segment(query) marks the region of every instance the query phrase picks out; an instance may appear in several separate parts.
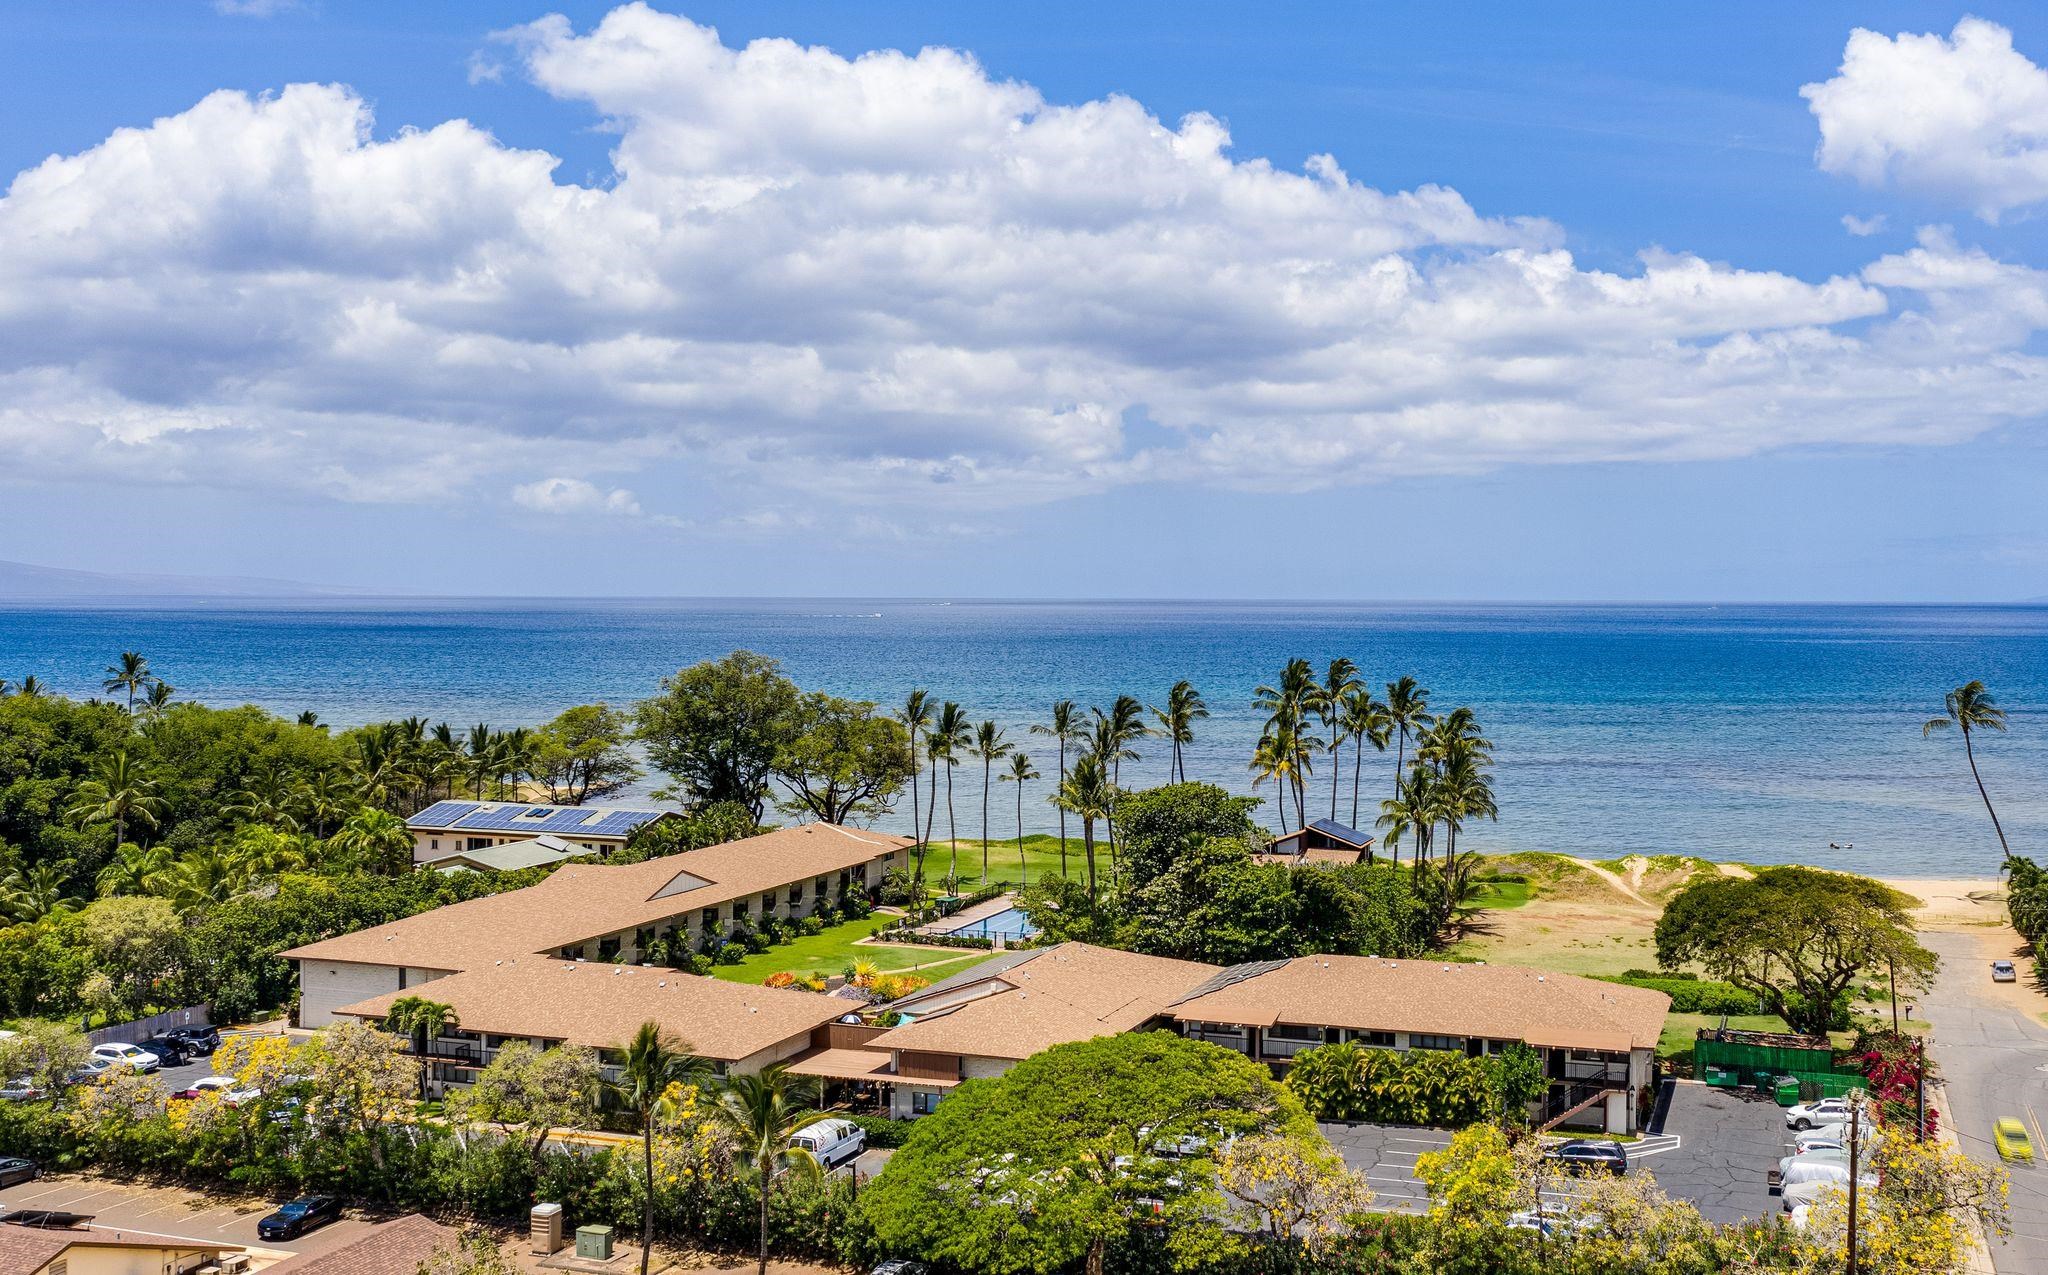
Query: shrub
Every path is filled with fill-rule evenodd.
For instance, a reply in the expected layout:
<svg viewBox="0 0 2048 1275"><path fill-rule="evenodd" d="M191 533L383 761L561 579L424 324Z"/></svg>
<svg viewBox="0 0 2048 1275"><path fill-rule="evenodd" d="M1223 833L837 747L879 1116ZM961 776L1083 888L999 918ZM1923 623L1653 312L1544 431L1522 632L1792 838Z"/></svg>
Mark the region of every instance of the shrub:
<svg viewBox="0 0 2048 1275"><path fill-rule="evenodd" d="M822 933L824 924L817 915L811 915L801 919L798 926L800 933L806 936L813 936Z"/></svg>
<svg viewBox="0 0 2048 1275"><path fill-rule="evenodd" d="M738 965L748 953L748 949L744 944L735 942L727 942L719 948L716 960L719 965Z"/></svg>
<svg viewBox="0 0 2048 1275"><path fill-rule="evenodd" d="M1663 992L1672 998L1672 1012L1714 1015L1753 1015L1761 1012L1760 999L1753 993L1725 982L1700 979L1690 974L1653 974L1643 971L1631 970L1619 976L1608 976L1601 980L1631 986L1642 987Z"/></svg>
<svg viewBox="0 0 2048 1275"><path fill-rule="evenodd" d="M690 955L682 967L689 973L704 976L710 975L716 963L713 958L701 953Z"/></svg>
<svg viewBox="0 0 2048 1275"><path fill-rule="evenodd" d="M1503 1084L1500 1060L1427 1049L1399 1052L1348 1043L1316 1047L1297 1056L1285 1082L1317 1119L1460 1127L1487 1120L1496 1114Z"/></svg>

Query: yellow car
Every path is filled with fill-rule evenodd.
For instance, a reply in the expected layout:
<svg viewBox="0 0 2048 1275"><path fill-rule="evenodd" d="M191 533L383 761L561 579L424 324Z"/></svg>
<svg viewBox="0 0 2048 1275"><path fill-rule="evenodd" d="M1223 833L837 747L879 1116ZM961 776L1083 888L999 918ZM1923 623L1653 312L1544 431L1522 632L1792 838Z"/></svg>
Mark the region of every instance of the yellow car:
<svg viewBox="0 0 2048 1275"><path fill-rule="evenodd" d="M2032 1162L2035 1157L2027 1129L2018 1118L2006 1117L1998 1120L1994 1127L1994 1143L1999 1154L2004 1160Z"/></svg>

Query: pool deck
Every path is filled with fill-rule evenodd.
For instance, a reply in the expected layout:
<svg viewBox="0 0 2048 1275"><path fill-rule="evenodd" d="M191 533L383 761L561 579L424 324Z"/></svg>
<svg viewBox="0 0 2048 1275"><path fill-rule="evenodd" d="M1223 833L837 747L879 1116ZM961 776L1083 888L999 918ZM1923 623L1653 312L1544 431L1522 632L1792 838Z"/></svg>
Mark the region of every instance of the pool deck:
<svg viewBox="0 0 2048 1275"><path fill-rule="evenodd" d="M917 933L934 935L949 934L977 922L1009 910L1015 906L1014 894L1007 893L969 907L916 928Z"/></svg>

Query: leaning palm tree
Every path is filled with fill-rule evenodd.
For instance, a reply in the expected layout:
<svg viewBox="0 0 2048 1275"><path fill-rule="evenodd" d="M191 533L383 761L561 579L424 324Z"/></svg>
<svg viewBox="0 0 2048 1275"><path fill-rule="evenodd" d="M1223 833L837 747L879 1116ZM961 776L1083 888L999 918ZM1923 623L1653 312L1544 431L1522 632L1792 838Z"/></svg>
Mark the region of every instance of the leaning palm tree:
<svg viewBox="0 0 2048 1275"><path fill-rule="evenodd" d="M384 1022L386 1030L411 1038L419 1068L419 1089L421 1102L426 1100L429 1068L427 1053L430 1043L450 1029L459 1025L458 1015L452 1006L418 995L409 995L393 1001L387 1010Z"/></svg>
<svg viewBox="0 0 2048 1275"><path fill-rule="evenodd" d="M919 754L918 749L918 735L928 728L933 717L927 691L914 688L895 717L907 730L911 768L909 786L913 800L912 833L915 845L913 852L920 869L918 875L920 880L923 858L918 781Z"/></svg>
<svg viewBox="0 0 2048 1275"><path fill-rule="evenodd" d="M715 1126L733 1138L736 1161L754 1170L759 1180L759 1239L757 1275L766 1275L768 1267L770 1203L776 1178L792 1172L815 1177L823 1168L807 1151L791 1146L791 1138L802 1129L827 1117L814 1109L815 1087L807 1079L791 1075L784 1064L773 1064L756 1073L733 1076L722 1085L709 1113Z"/></svg>
<svg viewBox="0 0 2048 1275"><path fill-rule="evenodd" d="M146 776L124 747L103 760L93 778L80 785L66 813L69 818L84 827L105 823L113 825L114 841L117 846L126 841L130 825L155 830L168 805L158 794L156 781Z"/></svg>
<svg viewBox="0 0 2048 1275"><path fill-rule="evenodd" d="M149 686L154 679L150 672L147 658L137 652L122 652L118 664L106 666L102 689L111 692L125 689L127 697L127 710L133 712L136 693Z"/></svg>
<svg viewBox="0 0 2048 1275"><path fill-rule="evenodd" d="M1070 741L1078 741L1081 729L1078 706L1073 700L1063 699L1053 703L1050 723L1032 724L1030 734L1051 736L1057 741L1058 757L1058 784L1063 786L1067 775L1066 751ZM1059 828L1061 863L1061 876L1067 876L1067 856L1066 808L1059 807Z"/></svg>
<svg viewBox="0 0 2048 1275"><path fill-rule="evenodd" d="M1329 736L1327 750L1331 755L1332 788L1330 818L1335 821L1338 811L1339 780L1341 775L1340 756L1341 745L1347 733L1343 705L1346 695L1360 685L1357 666L1349 658L1339 657L1329 661L1323 682L1317 689L1315 708Z"/></svg>
<svg viewBox="0 0 2048 1275"><path fill-rule="evenodd" d="M124 895L145 896L162 892L176 865L176 858L168 848L161 845L145 848L129 843L118 846L113 857L97 875L96 884L99 893L104 897Z"/></svg>
<svg viewBox="0 0 2048 1275"><path fill-rule="evenodd" d="M1040 775L1034 768L1028 754L1019 751L1012 754L1010 768L1006 773L998 777L999 781L1013 783L1017 789L1017 844L1020 866L1020 886L1028 884L1028 868L1026 864L1022 813L1023 807L1023 787L1026 782L1038 779Z"/></svg>
<svg viewBox="0 0 2048 1275"><path fill-rule="evenodd" d="M960 764L960 754L972 747L973 729L966 713L957 702L945 701L928 733L928 757L935 765L933 801L935 805L938 768L944 768L946 780L946 804L949 826L949 843L951 854L948 883L949 890L957 890L957 828L953 795L952 771Z"/></svg>
<svg viewBox="0 0 2048 1275"><path fill-rule="evenodd" d="M989 880L989 851L988 816L992 782L992 766L995 759L1009 755L1013 746L1005 740L1003 728L990 719L979 724L975 731L971 746L972 753L984 762L984 794L982 806L982 860L981 887L987 887Z"/></svg>
<svg viewBox="0 0 2048 1275"><path fill-rule="evenodd" d="M1054 797L1055 803L1081 820L1090 906L1092 912L1097 896L1097 879L1094 835L1096 821L1109 819L1114 803L1114 789L1101 758L1090 752L1079 756Z"/></svg>
<svg viewBox="0 0 2048 1275"><path fill-rule="evenodd" d="M1411 733L1427 725L1433 720L1428 712L1428 689L1419 685L1412 676L1404 676L1387 684L1384 705L1388 719L1398 739L1395 778L1397 793L1405 770L1405 748Z"/></svg>
<svg viewBox="0 0 2048 1275"><path fill-rule="evenodd" d="M1157 732L1170 741L1169 778L1170 782L1186 782L1185 747L1193 742L1193 724L1210 716L1202 697L1190 681L1183 679L1173 684L1163 708L1155 707L1152 711L1159 724Z"/></svg>
<svg viewBox="0 0 2048 1275"><path fill-rule="evenodd" d="M676 1085L703 1084L711 1074L710 1063L695 1055L687 1042L665 1040L657 1022L643 1022L631 1042L622 1047L623 1060L615 1079L600 1080L600 1099L607 1098L635 1114L643 1146L643 1184L645 1193L642 1212L641 1275L647 1275L653 1234L655 1184L653 1175L652 1146L656 1118Z"/></svg>
<svg viewBox="0 0 2048 1275"><path fill-rule="evenodd" d="M1974 759L1973 732L1977 730L2006 731L2005 712L1999 708L1981 680L1973 680L1948 692L1944 701L1945 716L1928 720L1923 727L1923 737L1952 726L1959 728L1973 778L1992 822L2006 860L2010 861L2012 855Z"/></svg>

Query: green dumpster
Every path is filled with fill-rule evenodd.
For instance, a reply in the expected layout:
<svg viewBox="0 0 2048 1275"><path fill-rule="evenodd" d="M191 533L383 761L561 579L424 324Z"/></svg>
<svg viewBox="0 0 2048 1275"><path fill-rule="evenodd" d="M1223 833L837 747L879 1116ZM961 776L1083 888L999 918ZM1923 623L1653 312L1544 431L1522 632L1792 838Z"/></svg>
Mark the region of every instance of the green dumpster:
<svg viewBox="0 0 2048 1275"><path fill-rule="evenodd" d="M612 1257L613 1243L613 1227L606 1225L586 1225L578 1228L576 1234L576 1254L578 1258L606 1261Z"/></svg>
<svg viewBox="0 0 2048 1275"><path fill-rule="evenodd" d="M1790 1107L1798 1104L1801 1096L1801 1085L1797 1077L1785 1076L1777 1079L1774 1085L1774 1093L1778 1105L1782 1107Z"/></svg>
<svg viewBox="0 0 2048 1275"><path fill-rule="evenodd" d="M1704 1070L1704 1081L1708 1086L1719 1087L1735 1087L1738 1082L1738 1074L1731 1069L1709 1065Z"/></svg>

